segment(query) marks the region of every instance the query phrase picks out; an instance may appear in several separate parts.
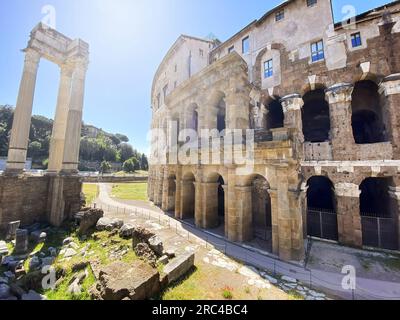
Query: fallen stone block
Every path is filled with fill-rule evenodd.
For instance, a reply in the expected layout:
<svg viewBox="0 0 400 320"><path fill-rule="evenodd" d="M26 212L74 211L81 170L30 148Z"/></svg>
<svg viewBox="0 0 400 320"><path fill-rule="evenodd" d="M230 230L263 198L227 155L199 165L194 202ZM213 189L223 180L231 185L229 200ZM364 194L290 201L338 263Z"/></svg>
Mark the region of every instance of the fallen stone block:
<svg viewBox="0 0 400 320"><path fill-rule="evenodd" d="M9 251L7 245L5 241L0 241L0 257L3 256L5 256L9 254Z"/></svg>
<svg viewBox="0 0 400 320"><path fill-rule="evenodd" d="M150 247L156 254L156 255L161 256L163 255L164 248L162 240L156 235L152 237L148 240L148 243Z"/></svg>
<svg viewBox="0 0 400 320"><path fill-rule="evenodd" d="M41 243L45 242L46 238L47 238L47 234L46 233L41 231L42 230L38 230L33 232L30 234L30 239L35 243Z"/></svg>
<svg viewBox="0 0 400 320"><path fill-rule="evenodd" d="M6 238L5 238L7 241L12 240L14 240L16 235L16 230L19 229L20 225L20 221L14 221L9 223L8 224L6 234Z"/></svg>
<svg viewBox="0 0 400 320"><path fill-rule="evenodd" d="M23 295L21 300L28 300L35 301L42 300L46 300L46 297L40 294L33 290L30 290L29 292Z"/></svg>
<svg viewBox="0 0 400 320"><path fill-rule="evenodd" d="M176 281L182 277L194 266L195 254L193 253L187 253L185 254L177 257L166 265L163 270L166 275L168 279L168 284L170 284Z"/></svg>
<svg viewBox="0 0 400 320"><path fill-rule="evenodd" d="M140 261L136 261L131 264L129 264L122 262L116 262L100 269L98 289L103 300L122 300L126 298L133 300L143 300L148 299L159 293L160 289L159 275L158 271L146 263Z"/></svg>
<svg viewBox="0 0 400 320"><path fill-rule="evenodd" d="M124 224L121 228L119 232L119 236L124 239L131 239L133 235L135 228L133 225L129 224Z"/></svg>
<svg viewBox="0 0 400 320"><path fill-rule="evenodd" d="M75 215L75 219L79 225L78 232L80 235L87 233L87 231L96 226L98 222L104 215L104 211L100 209L88 209L90 210L82 211L80 212Z"/></svg>
<svg viewBox="0 0 400 320"><path fill-rule="evenodd" d="M28 230L24 229L17 229L16 233L15 248L15 252L18 254L23 254L27 252L28 250Z"/></svg>
<svg viewBox="0 0 400 320"><path fill-rule="evenodd" d="M107 230L108 231L112 231L115 229L120 229L123 225L123 220L117 219L113 219L105 217L104 217L100 219L99 219L96 225L96 230L101 231Z"/></svg>

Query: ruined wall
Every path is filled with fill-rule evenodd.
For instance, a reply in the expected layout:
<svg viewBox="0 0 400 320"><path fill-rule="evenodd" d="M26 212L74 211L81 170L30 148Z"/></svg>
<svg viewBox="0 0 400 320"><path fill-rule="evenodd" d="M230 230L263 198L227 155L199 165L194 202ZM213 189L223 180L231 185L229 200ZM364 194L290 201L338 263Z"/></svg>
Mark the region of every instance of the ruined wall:
<svg viewBox="0 0 400 320"><path fill-rule="evenodd" d="M50 191L55 178L49 176L37 177L25 175L15 176L8 176L2 175L0 178L0 229L4 229L9 222L13 221L20 220L22 226L28 225L38 221L43 222L47 222L52 199ZM81 181L79 177L62 177L63 185L64 211L64 218L70 217L72 213L79 212L81 199L80 197L82 185Z"/></svg>

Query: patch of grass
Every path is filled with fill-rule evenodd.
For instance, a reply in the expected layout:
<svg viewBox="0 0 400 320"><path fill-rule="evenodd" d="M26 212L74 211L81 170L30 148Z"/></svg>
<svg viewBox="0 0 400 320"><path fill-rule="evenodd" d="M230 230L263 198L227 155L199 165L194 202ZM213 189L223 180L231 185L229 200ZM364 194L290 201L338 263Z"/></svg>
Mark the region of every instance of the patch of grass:
<svg viewBox="0 0 400 320"><path fill-rule="evenodd" d="M289 300L304 300L304 297L297 292L296 290L292 289L291 290L287 292L288 296L289 296Z"/></svg>
<svg viewBox="0 0 400 320"><path fill-rule="evenodd" d="M223 288L222 291L222 295L224 299L228 300L232 300L233 298L233 289L227 286L228 287Z"/></svg>
<svg viewBox="0 0 400 320"><path fill-rule="evenodd" d="M202 271L199 267L194 267L187 275L173 284L162 293L161 292L160 300L204 300L211 299L210 293L201 286L202 281L209 281Z"/></svg>
<svg viewBox="0 0 400 320"><path fill-rule="evenodd" d="M87 206L91 205L98 196L99 192L98 185L96 184L91 184L85 183L84 185L83 183L82 191L85 195L86 199L86 204Z"/></svg>
<svg viewBox="0 0 400 320"><path fill-rule="evenodd" d="M147 195L147 183L124 183L120 184L117 184L113 185L112 190L112 196L119 199L126 200L135 200L146 201L148 200Z"/></svg>

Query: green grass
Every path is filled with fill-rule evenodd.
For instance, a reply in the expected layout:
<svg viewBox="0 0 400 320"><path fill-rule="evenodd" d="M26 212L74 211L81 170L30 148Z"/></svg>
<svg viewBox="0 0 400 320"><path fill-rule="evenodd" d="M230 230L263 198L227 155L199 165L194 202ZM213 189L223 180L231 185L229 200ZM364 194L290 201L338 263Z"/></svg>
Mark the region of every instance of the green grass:
<svg viewBox="0 0 400 320"><path fill-rule="evenodd" d="M148 176L148 171L139 170L133 173L127 173L123 171L116 172L115 175L118 176L129 176L127 175L132 176L132 175L137 176Z"/></svg>
<svg viewBox="0 0 400 320"><path fill-rule="evenodd" d="M289 300L304 300L304 297L295 290L293 289L287 292L289 296Z"/></svg>
<svg viewBox="0 0 400 320"><path fill-rule="evenodd" d="M147 183L122 183L120 184L115 184L112 189L112 196L119 199L126 200L135 200L146 201L148 200L147 195Z"/></svg>
<svg viewBox="0 0 400 320"><path fill-rule="evenodd" d="M227 300L232 300L233 298L233 289L229 288L230 287L225 287L224 289L223 287L222 294L223 298Z"/></svg>
<svg viewBox="0 0 400 320"><path fill-rule="evenodd" d="M82 191L85 195L86 199L86 205L88 206L92 204L97 197L99 192L98 187L98 185L94 184L83 184Z"/></svg>

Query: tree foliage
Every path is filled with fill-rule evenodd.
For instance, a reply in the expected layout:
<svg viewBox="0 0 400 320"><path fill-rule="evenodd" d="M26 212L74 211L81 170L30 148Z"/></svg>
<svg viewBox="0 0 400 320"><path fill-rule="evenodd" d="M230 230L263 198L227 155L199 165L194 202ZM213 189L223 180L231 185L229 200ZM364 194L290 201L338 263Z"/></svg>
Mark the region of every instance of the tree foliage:
<svg viewBox="0 0 400 320"><path fill-rule="evenodd" d="M115 134L111 134L95 127L83 124L81 141L80 146L80 160L91 162L118 162L123 163L130 159L134 159L139 163L135 166L135 170L148 170L147 156L140 153L132 147L127 136L119 133ZM40 166L44 167L49 156L49 151L53 124L52 120L42 116L33 116L32 118L28 146L28 157L32 158L33 162ZM6 157L8 152L8 147L12 124L14 109L10 106L0 106L0 156Z"/></svg>

